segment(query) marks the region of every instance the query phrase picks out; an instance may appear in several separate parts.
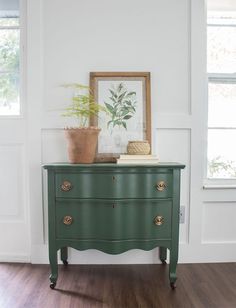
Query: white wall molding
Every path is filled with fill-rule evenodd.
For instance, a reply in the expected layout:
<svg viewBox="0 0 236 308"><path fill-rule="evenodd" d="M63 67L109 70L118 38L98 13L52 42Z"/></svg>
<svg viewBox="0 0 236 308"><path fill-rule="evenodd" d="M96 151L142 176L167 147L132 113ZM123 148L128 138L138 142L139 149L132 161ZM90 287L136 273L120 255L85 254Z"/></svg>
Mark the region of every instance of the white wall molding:
<svg viewBox="0 0 236 308"><path fill-rule="evenodd" d="M32 151L30 159L30 190L32 259L32 263L48 263L47 240L47 200L41 196L42 178L43 176L43 191L46 192L46 180L40 164L56 161L67 161L66 146L63 135L63 127L67 125L67 119L61 117L61 111L68 102L61 84L69 82L89 83L89 71L151 71L153 150L160 156L161 160L179 161L186 164L182 177L181 205L186 206L186 223L180 226L180 262L224 262L236 260L236 251L234 241L222 243L209 242L207 237L202 243L202 229L205 223L203 210L205 202L218 200L233 201L234 190L228 191L229 197L217 191L203 190L203 180L205 176L207 135L206 40L206 11L204 0L159 1L151 0L147 6L145 1L124 1L128 6L133 6L132 16L125 15L123 24L118 26L114 22L107 28L107 22L118 17L113 14L113 3L108 0L102 0L98 3L83 0L79 5L77 0L72 0L69 7L65 0L57 1L33 0L28 3L29 44L28 49L28 109L29 119L28 124L29 132L28 137L29 145ZM131 251L114 257L92 250L78 252L70 250L69 257L71 263L90 264L94 263L103 264L154 263L158 262L157 249L149 252ZM122 52L122 46L117 46L106 39L114 32L118 36L122 34L123 42L127 48L127 53ZM95 34L94 26L90 25L84 29L83 25L87 20L86 13L99 25ZM100 48L94 52L96 43ZM211 234L207 228L206 235ZM95 6L91 13L91 5ZM144 19L140 25L140 17ZM130 27L130 17L133 22ZM73 39L80 36L80 40Z"/></svg>
<svg viewBox="0 0 236 308"><path fill-rule="evenodd" d="M5 254L0 254L0 262L15 263L27 263L31 262L30 256L27 254L19 254L16 252L10 254L4 253Z"/></svg>
<svg viewBox="0 0 236 308"><path fill-rule="evenodd" d="M103 253L95 250L83 251L79 252L73 251L69 248L69 264L159 264L160 262L158 254L158 248L148 252L146 252L139 250L135 250L135 257L138 257L138 259L134 258L133 250L127 253L122 254L122 258L120 258L121 255L114 256ZM236 244L232 243L215 244L215 243L195 245L191 245L191 249L190 250L189 245L180 243L179 256L179 263L192 263L235 262ZM34 258L30 261L34 264L48 264L48 245L39 245L37 246L32 246ZM58 259L60 264L60 258L58 253Z"/></svg>
<svg viewBox="0 0 236 308"><path fill-rule="evenodd" d="M44 242L43 227L44 223L43 222L44 216L43 212L42 199L41 158L41 122L43 117L42 110L44 89L43 88L43 73L44 69L43 48L43 39L44 21L42 12L43 8L43 0L30 0L27 4L27 29L28 27L27 36L28 43L27 46L27 94L28 116L28 135L27 135L30 152L29 161L29 191L30 213L31 237L31 247L35 244L40 244ZM31 254L33 259L33 250L31 249Z"/></svg>
<svg viewBox="0 0 236 308"><path fill-rule="evenodd" d="M203 202L202 211L202 218L201 243L204 244L236 244L236 230L235 219L236 205L236 201L232 202L233 201L222 202L216 201L218 202L210 201L212 202Z"/></svg>
<svg viewBox="0 0 236 308"><path fill-rule="evenodd" d="M0 143L1 163L0 161L1 171L0 180L2 189L0 194L1 198L0 213L0 223L4 224L9 222L13 223L24 222L26 213L25 202L27 198L26 191L26 179L24 165L25 158L24 154L24 150L25 144L16 142L14 143Z"/></svg>
<svg viewBox="0 0 236 308"><path fill-rule="evenodd" d="M236 196L235 189L212 189L206 190L202 188L202 192L203 202L235 202L236 200Z"/></svg>

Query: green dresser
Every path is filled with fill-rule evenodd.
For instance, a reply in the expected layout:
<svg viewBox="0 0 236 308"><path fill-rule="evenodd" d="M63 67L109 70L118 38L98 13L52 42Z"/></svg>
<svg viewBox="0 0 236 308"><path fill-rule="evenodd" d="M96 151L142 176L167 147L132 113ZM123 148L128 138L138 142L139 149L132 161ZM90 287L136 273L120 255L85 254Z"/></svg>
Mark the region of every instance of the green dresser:
<svg viewBox="0 0 236 308"><path fill-rule="evenodd" d="M78 250L95 249L111 254L119 254L131 249L151 250L156 247L160 247L160 259L164 264L166 259L167 247L170 251L169 270L170 287L175 288L176 276L176 269L178 257L180 190L180 172L184 165L176 163L160 163L156 165L128 165L106 164L50 164L44 166L48 173L48 209L49 231L49 257L51 269L50 282L50 287L54 289L58 276L57 251L61 249L61 259L66 266L67 262L67 248L71 247Z"/></svg>

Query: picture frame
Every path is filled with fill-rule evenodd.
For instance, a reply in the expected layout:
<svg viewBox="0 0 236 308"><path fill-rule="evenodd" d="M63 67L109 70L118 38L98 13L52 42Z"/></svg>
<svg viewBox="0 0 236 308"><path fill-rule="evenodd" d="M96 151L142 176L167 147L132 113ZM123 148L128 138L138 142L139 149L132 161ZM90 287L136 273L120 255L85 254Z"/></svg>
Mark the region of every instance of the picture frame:
<svg viewBox="0 0 236 308"><path fill-rule="evenodd" d="M107 111L96 117L90 117L90 125L100 127L101 131L99 135L95 162L115 162L119 155L126 154L128 142L136 140L141 141L147 140L151 146L151 110L150 77L150 72L90 72L90 88L96 102L103 105Z"/></svg>

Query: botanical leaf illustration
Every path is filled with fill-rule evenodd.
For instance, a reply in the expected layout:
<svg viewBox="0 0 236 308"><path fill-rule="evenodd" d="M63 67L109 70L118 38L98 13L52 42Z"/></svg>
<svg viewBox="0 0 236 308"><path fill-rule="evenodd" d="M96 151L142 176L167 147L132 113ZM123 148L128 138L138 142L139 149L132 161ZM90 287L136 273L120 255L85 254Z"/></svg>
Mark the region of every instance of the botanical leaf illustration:
<svg viewBox="0 0 236 308"><path fill-rule="evenodd" d="M136 92L133 91L129 93L123 83L119 83L115 88L114 84L109 90L110 95L112 95L108 98L110 99L108 104L108 102L104 102L104 103L111 118L112 119L107 122L107 127L113 129L111 128L117 127L116 126L125 128L127 131L127 124L126 122L133 117L136 112L136 103L137 105L136 96Z"/></svg>

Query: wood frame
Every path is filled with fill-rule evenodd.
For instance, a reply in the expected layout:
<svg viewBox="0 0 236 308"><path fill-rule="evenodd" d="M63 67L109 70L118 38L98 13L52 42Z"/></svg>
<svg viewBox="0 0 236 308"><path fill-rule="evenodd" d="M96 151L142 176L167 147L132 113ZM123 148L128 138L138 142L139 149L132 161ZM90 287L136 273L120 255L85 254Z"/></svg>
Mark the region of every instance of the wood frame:
<svg viewBox="0 0 236 308"><path fill-rule="evenodd" d="M143 81L144 87L143 85L143 90L145 94L145 137L144 139L148 141L151 148L151 105L150 82L150 72L90 72L90 88L95 99L95 101L98 101L98 81L105 80L112 80L113 77L115 81L116 80L124 80L131 81L135 80L139 81L139 80ZM95 162L115 162L117 157L119 157L119 154L109 153L98 153L98 149L97 151L96 158ZM90 126L98 126L98 119L95 117L90 117Z"/></svg>

